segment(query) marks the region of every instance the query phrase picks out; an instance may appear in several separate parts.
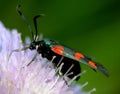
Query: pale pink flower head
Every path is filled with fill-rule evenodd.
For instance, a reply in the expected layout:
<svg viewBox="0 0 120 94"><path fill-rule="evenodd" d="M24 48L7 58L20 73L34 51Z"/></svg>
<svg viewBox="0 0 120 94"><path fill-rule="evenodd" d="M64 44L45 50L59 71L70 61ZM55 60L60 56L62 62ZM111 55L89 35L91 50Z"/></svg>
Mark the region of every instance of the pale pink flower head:
<svg viewBox="0 0 120 94"><path fill-rule="evenodd" d="M0 94L88 94L87 92L83 92L81 88L83 87L80 85L68 86L63 79L63 78L58 75L56 75L54 66L53 68L52 65L53 64L49 62L45 59L44 59L39 55L37 55L37 56L33 62L28 66L26 66L32 59L37 52L35 51L27 50L15 52L12 52L13 50L23 48L23 44L21 38L20 33L17 32L17 30L10 30L5 28L4 26L0 21ZM30 43L30 40L27 40L27 43ZM12 53L11 55L11 51Z"/></svg>

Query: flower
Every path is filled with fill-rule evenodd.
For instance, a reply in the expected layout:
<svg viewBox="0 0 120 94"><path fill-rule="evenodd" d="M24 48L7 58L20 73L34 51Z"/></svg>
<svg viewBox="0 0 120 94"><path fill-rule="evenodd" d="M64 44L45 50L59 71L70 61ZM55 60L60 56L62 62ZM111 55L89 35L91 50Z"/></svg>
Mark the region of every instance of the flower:
<svg viewBox="0 0 120 94"><path fill-rule="evenodd" d="M24 48L21 38L20 34L16 31L18 30L12 30L6 29L2 23L1 21L0 23L0 94L87 94L87 93L82 91L81 88L82 86L80 85L68 86L63 79L63 78L58 75L57 76L55 70L52 66L52 64L45 59L38 55L37 56L33 62L28 66L26 65L30 62L37 52L35 51L28 50L18 51L14 51L12 50ZM26 38L26 44L31 42L30 41L29 38Z"/></svg>

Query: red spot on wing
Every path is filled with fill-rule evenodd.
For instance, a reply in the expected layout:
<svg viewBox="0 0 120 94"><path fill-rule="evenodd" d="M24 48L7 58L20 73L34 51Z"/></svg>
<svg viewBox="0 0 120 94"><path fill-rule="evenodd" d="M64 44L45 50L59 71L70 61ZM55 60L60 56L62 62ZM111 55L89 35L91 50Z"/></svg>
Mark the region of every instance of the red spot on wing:
<svg viewBox="0 0 120 94"><path fill-rule="evenodd" d="M92 68L97 69L97 68L96 64L92 61L88 61L88 63Z"/></svg>
<svg viewBox="0 0 120 94"><path fill-rule="evenodd" d="M56 45L58 46L54 46L52 49L52 51L60 55L63 55L64 47L62 46Z"/></svg>
<svg viewBox="0 0 120 94"><path fill-rule="evenodd" d="M78 59L84 58L84 55L78 52L75 52L74 55L75 58Z"/></svg>

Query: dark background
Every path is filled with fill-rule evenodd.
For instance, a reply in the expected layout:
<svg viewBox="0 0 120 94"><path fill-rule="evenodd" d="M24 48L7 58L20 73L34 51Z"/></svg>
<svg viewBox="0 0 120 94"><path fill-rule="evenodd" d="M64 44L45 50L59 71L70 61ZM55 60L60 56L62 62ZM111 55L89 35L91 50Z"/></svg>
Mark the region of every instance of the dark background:
<svg viewBox="0 0 120 94"><path fill-rule="evenodd" d="M18 0L20 1L14 0L0 0L0 19L4 24L7 28L11 29L16 28L22 35L23 41L25 38L25 36L31 36L31 35L26 25L17 13L16 8L17 4L21 4L22 6L22 10L29 22L32 26L33 28L33 22L32 18L37 14L44 13L46 16L41 19L38 20L38 25L39 33L41 33L46 37L51 39L56 40L73 48L84 53L84 54L93 58L94 58L94 61L97 61L103 64L108 69L110 73L110 77L108 78L99 72L96 73L89 68L82 64L81 65L83 70L87 70L87 73L83 75L79 81L80 85L87 81L90 82L88 86L84 88L87 91L95 87L98 90L93 94L118 94L120 91L120 77L119 79L120 65L120 0Z"/></svg>

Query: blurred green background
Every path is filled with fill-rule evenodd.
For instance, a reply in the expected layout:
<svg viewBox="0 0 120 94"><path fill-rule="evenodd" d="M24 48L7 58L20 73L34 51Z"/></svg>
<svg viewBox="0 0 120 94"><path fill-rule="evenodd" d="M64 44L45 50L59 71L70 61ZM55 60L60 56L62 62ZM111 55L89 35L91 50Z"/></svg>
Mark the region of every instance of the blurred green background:
<svg viewBox="0 0 120 94"><path fill-rule="evenodd" d="M41 33L46 37L51 39L56 40L73 48L79 51L80 51L86 55L94 58L94 61L97 61L103 64L108 69L110 73L110 77L108 78L106 77L102 74L98 72L97 73L93 71L89 68L82 64L81 65L81 66L83 70L87 70L87 73L83 75L79 81L82 84L87 81L89 82L89 85L84 88L87 92L88 91L94 87L98 90L92 94L119 94L120 90L120 80L119 76L120 66L120 0L18 0L20 1L14 0L0 0L0 19L4 24L6 27L11 29L15 28L19 30L22 33L22 37L24 41L25 36L31 36L31 35L26 25L17 13L16 8L17 4L21 4L23 8L21 8L24 14L34 29L33 25L33 21L32 18L37 14L44 13L46 16L41 19L38 20L38 25L39 33Z"/></svg>

